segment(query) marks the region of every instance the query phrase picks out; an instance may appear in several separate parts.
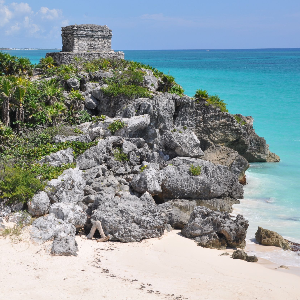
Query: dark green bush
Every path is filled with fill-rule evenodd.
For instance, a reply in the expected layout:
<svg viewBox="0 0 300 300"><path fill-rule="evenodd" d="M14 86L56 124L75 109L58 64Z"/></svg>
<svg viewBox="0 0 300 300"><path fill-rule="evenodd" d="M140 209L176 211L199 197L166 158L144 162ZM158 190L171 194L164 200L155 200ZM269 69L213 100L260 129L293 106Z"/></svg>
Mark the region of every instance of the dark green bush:
<svg viewBox="0 0 300 300"><path fill-rule="evenodd" d="M37 178L35 174L29 170L23 169L19 167L8 167L1 171L0 172L0 178L3 178L0 182L0 199L5 200L3 199L8 199L8 203L13 203L18 202L25 203L30 200L34 195L36 193L44 188L45 184L41 180Z"/></svg>
<svg viewBox="0 0 300 300"><path fill-rule="evenodd" d="M106 88L101 89L105 95L109 97L111 97L124 96L132 99L141 98L151 98L151 93L145 88L140 86L132 85L120 85L113 83Z"/></svg>
<svg viewBox="0 0 300 300"><path fill-rule="evenodd" d="M207 105L211 105L218 108L223 112L228 112L227 107L226 109L226 104L223 99L222 101L219 96L215 95L210 97L206 100L207 104Z"/></svg>
<svg viewBox="0 0 300 300"><path fill-rule="evenodd" d="M32 75L33 67L29 59L20 57L20 58L13 56L9 55L11 54L0 52L0 76L3 75Z"/></svg>
<svg viewBox="0 0 300 300"><path fill-rule="evenodd" d="M208 97L208 92L205 90L198 89L195 94L194 97L196 100L207 99Z"/></svg>

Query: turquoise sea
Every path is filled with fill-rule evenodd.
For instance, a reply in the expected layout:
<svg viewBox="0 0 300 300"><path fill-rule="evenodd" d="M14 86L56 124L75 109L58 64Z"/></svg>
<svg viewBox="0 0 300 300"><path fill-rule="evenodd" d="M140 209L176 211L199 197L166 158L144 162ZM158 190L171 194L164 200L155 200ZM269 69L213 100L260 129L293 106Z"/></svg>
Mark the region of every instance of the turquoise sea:
<svg viewBox="0 0 300 300"><path fill-rule="evenodd" d="M245 188L245 196L240 205L235 206L235 213L242 213L250 222L247 239L251 242L258 226L276 231L285 237L296 242L300 242L300 49L258 49L256 50L194 50L150 51L124 51L126 59L138 61L151 65L168 74L173 75L178 83L184 87L186 95L193 96L197 88L206 89L211 95L218 94L227 104L230 113L241 113L241 114L254 117L254 126L258 134L266 139L271 151L281 156L281 163L253 163L247 173L248 184ZM272 260L300 267L300 256L279 251L273 255L259 254ZM14 55L29 57L34 64L50 50L35 50L27 51L15 50L8 52Z"/></svg>

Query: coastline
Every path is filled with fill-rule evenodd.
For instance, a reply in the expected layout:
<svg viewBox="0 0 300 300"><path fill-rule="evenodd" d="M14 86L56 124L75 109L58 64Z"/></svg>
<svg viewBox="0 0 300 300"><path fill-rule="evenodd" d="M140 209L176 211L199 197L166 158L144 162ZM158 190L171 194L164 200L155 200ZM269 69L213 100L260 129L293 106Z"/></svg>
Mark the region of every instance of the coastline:
<svg viewBox="0 0 300 300"><path fill-rule="evenodd" d="M0 277L1 291L4 296L9 296L11 300L26 298L27 299L90 299L94 297L105 299L187 299L191 300L202 299L230 299L234 300L243 299L288 299L295 300L300 298L300 290L298 286L300 269L283 269L276 265L264 260L259 259L259 263L250 263L239 260L233 260L229 255L220 255L226 252L231 254L232 250L217 250L198 247L195 242L180 235L178 231L174 230L159 238L144 240L139 243L122 243L114 242L98 243L94 240L86 240L78 236L76 239L80 250L77 257L55 257L48 254L50 243L41 246L33 244L29 239L28 230L22 236L24 240L13 246L10 239L0 238L0 259L2 270Z"/></svg>

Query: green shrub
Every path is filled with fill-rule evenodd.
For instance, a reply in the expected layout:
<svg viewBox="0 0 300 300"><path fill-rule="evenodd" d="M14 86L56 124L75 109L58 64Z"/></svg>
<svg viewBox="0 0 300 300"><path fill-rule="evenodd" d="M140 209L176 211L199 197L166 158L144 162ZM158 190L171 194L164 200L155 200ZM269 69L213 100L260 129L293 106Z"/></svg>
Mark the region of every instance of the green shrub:
<svg viewBox="0 0 300 300"><path fill-rule="evenodd" d="M111 132L113 134L120 129L124 127L125 127L125 123L120 120L116 120L108 126L108 128Z"/></svg>
<svg viewBox="0 0 300 300"><path fill-rule="evenodd" d="M82 95L80 91L76 90L72 90L69 94L69 98L73 100L80 100L84 101L85 99L83 95Z"/></svg>
<svg viewBox="0 0 300 300"><path fill-rule="evenodd" d="M15 202L25 203L30 200L34 195L34 194L43 189L45 185L40 179L36 178L35 174L29 170L23 169L19 167L8 167L1 171L0 176L2 179L0 182L0 190L1 192L0 199L5 200L3 199L8 199L8 203L17 203Z"/></svg>
<svg viewBox="0 0 300 300"><path fill-rule="evenodd" d="M5 75L32 75L33 66L28 58L23 58L21 57L19 58L15 56L11 56L10 54L6 53L0 52L0 76Z"/></svg>
<svg viewBox="0 0 300 300"><path fill-rule="evenodd" d="M194 97L196 100L207 99L208 97L208 92L205 90L198 89L195 94Z"/></svg>
<svg viewBox="0 0 300 300"><path fill-rule="evenodd" d="M114 155L114 159L118 161L128 161L129 159L128 160L128 155L123 152L122 150L123 149L119 147L115 149L114 149L113 153Z"/></svg>
<svg viewBox="0 0 300 300"><path fill-rule="evenodd" d="M103 93L107 96L110 97L123 96L127 97L131 99L142 98L151 98L151 93L145 88L140 86L132 85L119 85L115 83L111 83L108 87L104 88L102 88Z"/></svg>
<svg viewBox="0 0 300 300"><path fill-rule="evenodd" d="M180 85L176 84L175 85L174 84L170 90L170 93L180 95L178 96L183 96L184 92L184 90Z"/></svg>
<svg viewBox="0 0 300 300"><path fill-rule="evenodd" d="M194 176L199 176L201 173L201 166L197 166L191 165L189 170L193 177Z"/></svg>
<svg viewBox="0 0 300 300"><path fill-rule="evenodd" d="M234 117L239 124L243 126L244 125L246 125L246 122L238 115L234 115Z"/></svg>
<svg viewBox="0 0 300 300"><path fill-rule="evenodd" d="M228 112L227 107L226 109L226 104L223 99L222 101L219 96L215 95L210 97L206 100L207 104L207 105L211 105L218 108L223 112Z"/></svg>
<svg viewBox="0 0 300 300"><path fill-rule="evenodd" d="M102 116L94 116L92 117L92 121L93 123L102 122L106 120L106 116L104 115L100 115Z"/></svg>

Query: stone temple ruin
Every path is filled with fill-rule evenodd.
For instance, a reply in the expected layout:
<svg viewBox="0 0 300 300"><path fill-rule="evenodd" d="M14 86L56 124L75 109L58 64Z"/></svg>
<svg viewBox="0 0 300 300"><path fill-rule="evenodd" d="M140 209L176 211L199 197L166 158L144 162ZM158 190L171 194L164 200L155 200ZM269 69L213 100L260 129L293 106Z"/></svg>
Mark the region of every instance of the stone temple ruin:
<svg viewBox="0 0 300 300"><path fill-rule="evenodd" d="M116 52L111 49L112 30L109 29L106 25L104 26L88 24L84 24L82 25L73 25L62 27L62 44L63 42L62 52L57 52L47 53L45 57L51 56L58 65L71 63L75 57L81 58L86 61L89 61L101 58L113 58L124 59L124 52Z"/></svg>

